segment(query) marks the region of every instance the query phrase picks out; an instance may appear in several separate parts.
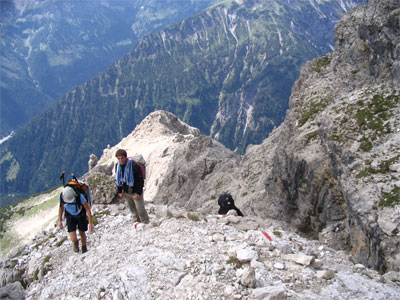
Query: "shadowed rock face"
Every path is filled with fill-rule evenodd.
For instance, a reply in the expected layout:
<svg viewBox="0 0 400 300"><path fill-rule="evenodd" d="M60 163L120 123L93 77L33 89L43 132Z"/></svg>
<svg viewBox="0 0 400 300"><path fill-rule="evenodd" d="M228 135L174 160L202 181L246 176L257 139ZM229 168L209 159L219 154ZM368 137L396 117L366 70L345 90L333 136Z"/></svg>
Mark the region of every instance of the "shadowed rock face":
<svg viewBox="0 0 400 300"><path fill-rule="evenodd" d="M399 5L399 1L371 1L368 6L358 8L343 17L336 27L336 47L335 52L306 64L292 91L289 110L285 122L261 145L249 149L245 156L248 166L254 169L253 159L264 160L266 167L264 173L260 168L252 174L258 174L264 188L260 194L250 196L246 203L257 203L255 211L260 214L283 218L296 226L299 230L312 236L318 236L336 248L350 250L357 261L383 272L388 269L398 270L399 262L397 251L399 240L397 234L399 227L398 207L399 201L399 175L398 170L400 133L399 112L400 56ZM252 187L257 184L246 181ZM262 209L263 204L270 209Z"/></svg>

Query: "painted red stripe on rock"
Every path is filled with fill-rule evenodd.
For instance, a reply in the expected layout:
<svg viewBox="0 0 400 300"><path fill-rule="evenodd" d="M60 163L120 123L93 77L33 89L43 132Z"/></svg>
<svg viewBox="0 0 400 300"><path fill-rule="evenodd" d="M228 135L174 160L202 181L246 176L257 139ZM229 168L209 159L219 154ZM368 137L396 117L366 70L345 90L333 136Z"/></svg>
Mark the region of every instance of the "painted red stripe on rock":
<svg viewBox="0 0 400 300"><path fill-rule="evenodd" d="M269 240L272 241L271 237L268 235L269 234L263 231L261 231L264 236Z"/></svg>

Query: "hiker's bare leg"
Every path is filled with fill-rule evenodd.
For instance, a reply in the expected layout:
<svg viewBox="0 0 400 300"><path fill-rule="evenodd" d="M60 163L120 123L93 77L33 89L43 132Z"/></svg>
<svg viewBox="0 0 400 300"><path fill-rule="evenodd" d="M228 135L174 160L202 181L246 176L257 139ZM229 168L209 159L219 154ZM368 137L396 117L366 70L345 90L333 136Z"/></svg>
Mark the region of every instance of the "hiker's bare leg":
<svg viewBox="0 0 400 300"><path fill-rule="evenodd" d="M84 231L80 231L79 229L79 232L81 239L82 246L86 246L87 242L87 237L85 232Z"/></svg>
<svg viewBox="0 0 400 300"><path fill-rule="evenodd" d="M70 238L73 243L73 246L74 252L78 252L79 250L79 242L77 236L76 231L72 231L74 232L69 232Z"/></svg>
<svg viewBox="0 0 400 300"><path fill-rule="evenodd" d="M85 232L79 230L79 233L81 237L82 249L82 254L87 252L88 251L87 248L87 237Z"/></svg>
<svg viewBox="0 0 400 300"><path fill-rule="evenodd" d="M69 232L70 238L73 243L75 243L77 240L77 236L76 231L72 231L74 232Z"/></svg>

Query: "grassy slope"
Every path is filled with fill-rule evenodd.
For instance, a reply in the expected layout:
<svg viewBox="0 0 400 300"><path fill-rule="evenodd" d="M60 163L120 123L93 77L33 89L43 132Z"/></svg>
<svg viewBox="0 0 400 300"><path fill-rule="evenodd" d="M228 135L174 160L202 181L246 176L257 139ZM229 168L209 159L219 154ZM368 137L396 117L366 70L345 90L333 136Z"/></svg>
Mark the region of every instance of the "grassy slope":
<svg viewBox="0 0 400 300"><path fill-rule="evenodd" d="M26 199L12 205L0 209L0 215L1 219L0 228L0 259L2 260L7 257L7 255L15 251L20 246L30 241L36 234L42 230L45 230L54 226L57 218L58 208L58 202L57 197L60 192L60 188L54 190L45 192Z"/></svg>

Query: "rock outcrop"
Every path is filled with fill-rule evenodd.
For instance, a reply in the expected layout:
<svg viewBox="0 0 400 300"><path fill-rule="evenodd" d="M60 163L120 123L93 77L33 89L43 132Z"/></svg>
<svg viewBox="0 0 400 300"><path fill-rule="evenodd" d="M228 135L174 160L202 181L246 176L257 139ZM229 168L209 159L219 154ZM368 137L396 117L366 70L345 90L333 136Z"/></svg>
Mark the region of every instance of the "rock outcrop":
<svg viewBox="0 0 400 300"><path fill-rule="evenodd" d="M91 185L96 203L115 203L119 201L115 196L114 166L116 162L115 153L120 148L127 150L129 156L139 153L143 155L146 161L145 201L152 203L190 208L208 207L210 211L218 211L215 195L222 192L222 189L215 189L212 184L214 197L210 199L210 192L205 185L209 182L208 178L213 172L223 179L226 186L231 182L230 176L231 170L237 168L240 157L212 138L200 134L199 130L182 122L174 115L165 111L157 111L152 113L137 126L133 132L112 148L106 149L95 167L84 177Z"/></svg>

